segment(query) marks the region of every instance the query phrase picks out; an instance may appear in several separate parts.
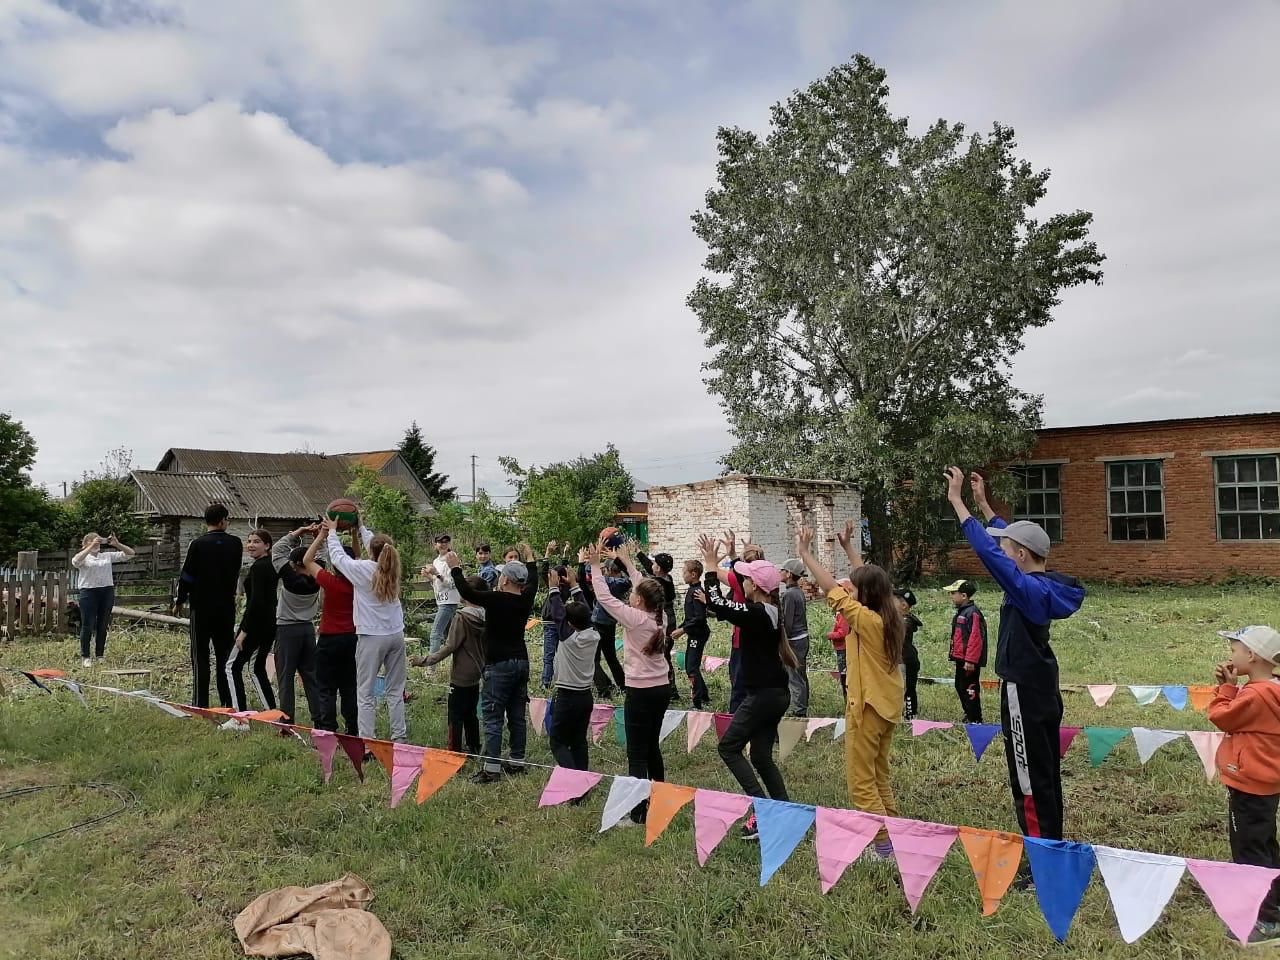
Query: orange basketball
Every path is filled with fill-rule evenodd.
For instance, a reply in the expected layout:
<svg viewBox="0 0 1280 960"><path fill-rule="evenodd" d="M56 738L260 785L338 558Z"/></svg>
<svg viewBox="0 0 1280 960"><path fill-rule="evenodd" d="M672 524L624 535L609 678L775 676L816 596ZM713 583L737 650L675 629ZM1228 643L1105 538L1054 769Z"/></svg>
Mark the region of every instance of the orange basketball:
<svg viewBox="0 0 1280 960"><path fill-rule="evenodd" d="M615 549L621 546L625 541L625 535L616 527L610 526L603 529L599 535L605 547Z"/></svg>
<svg viewBox="0 0 1280 960"><path fill-rule="evenodd" d="M355 503L347 498L339 498L332 501L327 508L327 517L337 521L339 530L349 530L355 527L358 522L358 509Z"/></svg>

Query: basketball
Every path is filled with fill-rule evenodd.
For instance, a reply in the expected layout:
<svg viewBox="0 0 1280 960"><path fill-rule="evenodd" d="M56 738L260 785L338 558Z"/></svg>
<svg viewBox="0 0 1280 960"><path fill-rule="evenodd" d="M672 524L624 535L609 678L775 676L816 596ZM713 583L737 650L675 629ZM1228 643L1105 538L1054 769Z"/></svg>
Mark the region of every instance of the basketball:
<svg viewBox="0 0 1280 960"><path fill-rule="evenodd" d="M328 506L326 511L329 518L338 521L338 530L349 530L355 527L358 521L358 508L353 501L347 498L339 498L332 501Z"/></svg>
<svg viewBox="0 0 1280 960"><path fill-rule="evenodd" d="M617 527L610 526L603 529L599 535L605 547L615 549L621 546L625 541L625 535Z"/></svg>

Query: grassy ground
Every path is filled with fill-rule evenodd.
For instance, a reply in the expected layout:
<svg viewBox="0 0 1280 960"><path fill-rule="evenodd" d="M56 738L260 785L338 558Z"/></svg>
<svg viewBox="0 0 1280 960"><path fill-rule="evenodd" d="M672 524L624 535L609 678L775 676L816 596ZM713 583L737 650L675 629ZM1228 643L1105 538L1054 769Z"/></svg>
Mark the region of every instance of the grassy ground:
<svg viewBox="0 0 1280 960"><path fill-rule="evenodd" d="M227 958L241 956L231 919L255 894L280 885L317 883L354 871L374 888L374 910L391 932L397 957L659 958L732 957L1022 958L1052 956L1222 957L1233 953L1222 926L1188 877L1159 925L1133 948L1122 944L1100 879L1095 877L1065 948L1053 942L1031 894L1010 893L996 917L983 920L970 869L957 843L913 920L889 866L856 863L827 897L819 895L812 842L804 843L765 889L758 888L758 850L730 836L702 870L695 864L690 814L682 814L651 850L638 830L596 834L602 798L576 808L537 809L541 773L482 788L458 778L425 805L387 809L387 783L377 769L362 786L339 755L333 784L324 787L312 753L277 736L224 734L201 720L174 720L143 704L92 694L88 711L66 693L46 697L10 673L8 695L0 699L0 792L21 785L107 781L133 790L139 801L124 814L97 826L15 849L14 844L113 808L114 798L80 787L0 800L0 955L30 958ZM1096 589L1079 617L1055 628L1065 681L1204 683L1223 648L1213 630L1248 623L1280 623L1280 595L1261 587ZM1094 771L1081 738L1065 763L1068 833L1076 838L1165 853L1227 859L1221 786L1207 783L1189 742L1179 740L1140 767L1131 740ZM949 731L896 745L893 776L903 816L1009 830L1013 823L999 744L976 766L960 731ZM107 666L149 666L153 691L183 701L190 695L186 653L179 633L145 632L112 636ZM841 745L822 732L795 750L784 768L794 800L845 807ZM1085 694L1068 695L1066 724L1208 729L1204 716L1159 705L1140 709L1125 690L1101 710ZM687 756L681 731L666 743L669 780L710 788L737 789L708 739ZM72 640L0 645L0 667L58 666L85 680ZM443 743L442 687L415 670L410 739L423 745ZM946 598L922 592L925 630L918 640L925 675L945 675ZM839 686L822 672L834 662L828 645L817 644L812 715L839 715ZM954 721L959 711L950 687L922 687L924 716ZM610 738L592 753L593 769L625 773L624 751ZM529 759L550 763L545 738L534 738ZM723 670L711 683L719 704L727 700ZM812 607L814 633L830 622L824 609ZM994 618L995 598L989 589L979 596ZM717 634L712 653L727 654L726 638Z"/></svg>

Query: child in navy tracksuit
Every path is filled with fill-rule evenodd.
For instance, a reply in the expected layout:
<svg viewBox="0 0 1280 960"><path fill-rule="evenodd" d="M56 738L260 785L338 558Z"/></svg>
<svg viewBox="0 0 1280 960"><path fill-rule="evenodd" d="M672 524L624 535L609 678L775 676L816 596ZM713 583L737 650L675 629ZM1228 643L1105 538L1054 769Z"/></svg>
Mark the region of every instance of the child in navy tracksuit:
<svg viewBox="0 0 1280 960"><path fill-rule="evenodd" d="M710 639L710 628L707 618L706 604L698 596L698 586L704 573L702 561L688 559L683 566L683 579L687 587L684 600L684 619L671 634L673 640L684 638L686 642L685 661L685 671L690 681L693 710L701 710L710 705L709 692L701 670L701 662L705 645Z"/></svg>
<svg viewBox="0 0 1280 960"><path fill-rule="evenodd" d="M978 588L972 581L958 580L943 589L949 593L956 609L952 621L949 651L949 660L955 664L955 688L967 723L982 723L980 672L987 660L987 626L984 616L972 599Z"/></svg>

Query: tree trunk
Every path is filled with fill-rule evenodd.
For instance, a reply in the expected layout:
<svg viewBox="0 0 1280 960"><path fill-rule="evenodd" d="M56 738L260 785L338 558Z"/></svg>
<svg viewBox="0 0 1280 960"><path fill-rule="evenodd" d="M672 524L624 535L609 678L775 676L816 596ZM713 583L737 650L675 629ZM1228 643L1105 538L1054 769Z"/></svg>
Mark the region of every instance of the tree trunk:
<svg viewBox="0 0 1280 960"><path fill-rule="evenodd" d="M887 497L881 487L869 486L863 489L862 509L870 527L871 545L868 555L869 560L887 570L891 568L893 552L892 536L889 522Z"/></svg>

